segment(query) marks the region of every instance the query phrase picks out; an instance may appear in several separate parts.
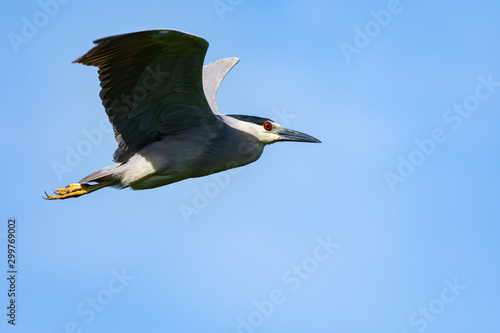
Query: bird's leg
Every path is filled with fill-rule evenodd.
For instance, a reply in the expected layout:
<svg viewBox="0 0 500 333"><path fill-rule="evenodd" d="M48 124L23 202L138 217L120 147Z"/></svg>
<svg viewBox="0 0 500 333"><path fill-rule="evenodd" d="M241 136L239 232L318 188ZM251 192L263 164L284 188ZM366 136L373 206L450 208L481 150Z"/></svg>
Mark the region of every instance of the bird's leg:
<svg viewBox="0 0 500 333"><path fill-rule="evenodd" d="M102 188L110 184L104 182L93 185L83 183L73 184L69 185L64 188L58 188L53 190L55 195L48 195L45 191L45 197L42 198L49 200L64 199L77 197L94 191Z"/></svg>

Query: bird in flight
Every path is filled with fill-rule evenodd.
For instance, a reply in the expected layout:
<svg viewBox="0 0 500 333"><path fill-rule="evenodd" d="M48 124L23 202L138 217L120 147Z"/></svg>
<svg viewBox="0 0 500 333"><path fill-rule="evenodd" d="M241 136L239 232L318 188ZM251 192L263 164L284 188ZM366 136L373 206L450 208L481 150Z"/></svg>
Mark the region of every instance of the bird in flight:
<svg viewBox="0 0 500 333"><path fill-rule="evenodd" d="M224 77L240 59L236 58L222 59L203 66L204 59L208 48L208 41L195 35L173 30L151 30L108 37L95 41L96 46L74 62L97 67L101 88L100 97L113 128L118 147L113 156L115 164L96 171L85 177L78 183L55 189L53 195L44 194L47 200L74 198L108 186L120 188L148 189L166 185L186 179L204 176L252 163L260 157L266 145L281 141L313 142L320 143L318 139L303 133L285 128L270 119L253 116L219 113L215 100L218 88Z"/></svg>

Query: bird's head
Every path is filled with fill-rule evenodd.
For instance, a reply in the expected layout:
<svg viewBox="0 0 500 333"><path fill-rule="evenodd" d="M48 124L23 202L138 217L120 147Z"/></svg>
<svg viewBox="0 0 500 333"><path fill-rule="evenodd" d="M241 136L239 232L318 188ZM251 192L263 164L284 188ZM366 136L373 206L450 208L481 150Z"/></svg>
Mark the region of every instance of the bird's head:
<svg viewBox="0 0 500 333"><path fill-rule="evenodd" d="M270 119L252 116L240 115L226 115L236 120L233 126L255 137L263 144L271 144L277 142L286 141L321 143L321 141L307 134L293 130L287 129Z"/></svg>

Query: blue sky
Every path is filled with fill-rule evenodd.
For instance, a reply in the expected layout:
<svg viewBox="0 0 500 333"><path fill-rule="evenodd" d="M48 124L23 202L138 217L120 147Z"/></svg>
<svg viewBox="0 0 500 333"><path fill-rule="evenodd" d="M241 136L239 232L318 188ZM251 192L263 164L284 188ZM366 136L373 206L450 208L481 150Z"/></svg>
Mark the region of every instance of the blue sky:
<svg viewBox="0 0 500 333"><path fill-rule="evenodd" d="M500 3L496 1L309 1L144 1L132 3L111 1L25 0L4 4L1 14L0 88L3 94L1 132L2 152L0 238L1 276L7 276L7 220L17 219L16 327L7 323L8 280L0 279L1 332L275 332L397 332L500 332L500 226L500 112L500 43ZM116 145L100 101L96 69L70 63L90 49L95 38L161 27L190 32L210 41L206 62L234 56L241 59L222 84L217 103L221 113L263 116L321 139L323 144L278 143L266 148L260 160L241 169L145 191L105 189L77 199L51 202L42 199L42 192L72 183L110 163ZM182 208L191 207L196 213L182 215ZM53 166L64 165L63 173Z"/></svg>

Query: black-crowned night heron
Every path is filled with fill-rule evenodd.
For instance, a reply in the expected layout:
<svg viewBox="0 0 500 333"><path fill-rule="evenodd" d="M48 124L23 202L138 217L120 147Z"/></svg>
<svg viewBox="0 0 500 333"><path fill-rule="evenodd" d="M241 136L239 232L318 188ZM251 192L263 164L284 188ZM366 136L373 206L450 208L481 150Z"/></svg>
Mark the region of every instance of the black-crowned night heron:
<svg viewBox="0 0 500 333"><path fill-rule="evenodd" d="M227 73L240 60L236 58L224 59L202 66L209 43L200 37L173 30L155 30L132 33L105 38L95 41L97 45L86 54L74 61L86 65L98 67L101 90L100 96L114 131L118 146L114 154L114 164L92 173L78 183L54 190L54 195L46 195L45 199L63 199L75 197L109 186L121 188L148 189L169 184L189 178L204 176L252 163L259 158L265 145L280 141L321 142L315 138L300 132L287 129L269 119L252 116L219 114L215 100L218 87Z"/></svg>

